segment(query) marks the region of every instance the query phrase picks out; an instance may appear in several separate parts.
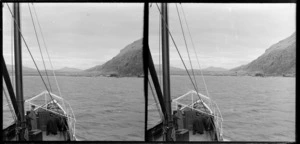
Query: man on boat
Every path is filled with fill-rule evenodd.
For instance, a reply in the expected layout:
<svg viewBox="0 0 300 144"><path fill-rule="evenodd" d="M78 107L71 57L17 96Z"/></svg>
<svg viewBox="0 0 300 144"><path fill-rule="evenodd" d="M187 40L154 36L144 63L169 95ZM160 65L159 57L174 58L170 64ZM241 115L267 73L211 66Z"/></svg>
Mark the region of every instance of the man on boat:
<svg viewBox="0 0 300 144"><path fill-rule="evenodd" d="M29 114L30 115L28 115L31 121L31 130L36 130L37 128L37 120L35 110L34 112L35 106L33 105L31 106L31 110Z"/></svg>
<svg viewBox="0 0 300 144"><path fill-rule="evenodd" d="M26 120L26 124L29 131L31 130L31 118L29 117L30 111L27 111L26 114L26 118L25 116Z"/></svg>
<svg viewBox="0 0 300 144"><path fill-rule="evenodd" d="M183 121L183 112L180 110L182 106L180 105L177 106L177 111L175 115L176 119L177 119L177 123L178 129L183 129L184 128Z"/></svg>

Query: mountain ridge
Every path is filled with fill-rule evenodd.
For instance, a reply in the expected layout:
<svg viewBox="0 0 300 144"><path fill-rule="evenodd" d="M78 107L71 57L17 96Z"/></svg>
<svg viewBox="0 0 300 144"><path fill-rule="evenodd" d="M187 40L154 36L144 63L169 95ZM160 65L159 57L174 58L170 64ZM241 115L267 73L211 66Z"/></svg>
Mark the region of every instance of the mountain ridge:
<svg viewBox="0 0 300 144"><path fill-rule="evenodd" d="M25 72L36 72L37 70L36 69L25 66L22 66L22 71ZM12 72L12 66L14 71L15 70L15 66L14 65L6 64L7 70L10 72Z"/></svg>
<svg viewBox="0 0 300 144"><path fill-rule="evenodd" d="M97 65L91 68L84 70L87 72L97 72L101 74L102 75L110 75L112 74L120 76L137 76L142 75L144 74L143 69L143 60L142 55L143 55L142 51L143 43L143 39L139 39L129 44L122 49L120 51L118 54L108 61L101 65Z"/></svg>
<svg viewBox="0 0 300 144"><path fill-rule="evenodd" d="M295 51L296 53L296 40L295 31L293 34L286 38L272 45L267 49L266 48L265 53L264 53L256 59L245 65L244 65L231 69L231 71L237 71L241 72L242 71L250 73L262 73L266 75L273 75L275 76L289 74L295 75L295 70L296 56Z"/></svg>
<svg viewBox="0 0 300 144"><path fill-rule="evenodd" d="M54 71L63 72L78 72L83 71L81 69L69 67L62 67L64 68L57 69Z"/></svg>
<svg viewBox="0 0 300 144"><path fill-rule="evenodd" d="M217 67L211 66L203 69L201 70L203 71L227 71L229 70L221 67Z"/></svg>

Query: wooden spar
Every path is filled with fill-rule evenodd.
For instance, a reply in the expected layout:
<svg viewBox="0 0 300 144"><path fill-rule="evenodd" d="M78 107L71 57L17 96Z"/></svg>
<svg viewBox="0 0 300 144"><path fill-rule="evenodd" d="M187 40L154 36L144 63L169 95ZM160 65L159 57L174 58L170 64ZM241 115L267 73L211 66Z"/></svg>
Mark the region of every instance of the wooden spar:
<svg viewBox="0 0 300 144"><path fill-rule="evenodd" d="M6 84L7 89L10 97L11 101L12 104L16 115L18 120L20 120L21 119L19 111L17 104L17 102L13 88L10 80L8 71L6 65L3 55L2 58L2 71L3 69L2 73L3 71L2 75L4 80Z"/></svg>
<svg viewBox="0 0 300 144"><path fill-rule="evenodd" d="M162 56L163 76L163 89L164 101L166 108L166 112L167 116L165 119L164 124L166 129L165 138L166 141L174 141L174 139L172 137L173 125L173 121L171 111L171 106L170 87L170 82L169 63L169 38L167 26L168 26L168 12L167 3L162 3L161 5L162 17L162 21L161 19L162 24L161 28L162 32Z"/></svg>
<svg viewBox="0 0 300 144"><path fill-rule="evenodd" d="M21 39L21 35L20 14L20 10L19 3L14 3L13 6L14 17L15 21L14 26L14 41L15 65L15 71L16 93L16 97L18 108L19 108L20 118L18 126L20 127L19 140L24 140L24 133L23 128L25 128L24 109L23 87L22 70L22 58Z"/></svg>

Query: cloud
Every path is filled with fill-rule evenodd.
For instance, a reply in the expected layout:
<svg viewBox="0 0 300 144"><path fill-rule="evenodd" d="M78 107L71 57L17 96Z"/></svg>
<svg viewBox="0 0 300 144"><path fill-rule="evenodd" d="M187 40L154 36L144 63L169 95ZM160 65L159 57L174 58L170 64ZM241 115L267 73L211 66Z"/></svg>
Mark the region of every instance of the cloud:
<svg viewBox="0 0 300 144"><path fill-rule="evenodd" d="M92 67L110 59L117 54L128 44L142 37L143 29L143 3L86 3L82 4L70 3L35 3L34 5L39 20L49 53L51 57L66 57L66 59L53 59L53 61L60 61L55 64L57 67L68 66L72 65L72 66L84 69L88 66ZM28 7L28 3L21 3L21 16L22 32L28 45L30 50L34 54L35 59L39 59L40 55L38 45ZM3 9L3 53L11 53L11 16L6 6ZM43 52L43 54L46 54L40 31L37 26L39 38ZM26 56L28 53L24 44L23 45L24 57L24 61L28 60ZM38 26L37 21L34 16L35 25ZM33 10L32 4L29 4L32 10ZM30 64L33 62L25 62Z"/></svg>
<svg viewBox="0 0 300 144"><path fill-rule="evenodd" d="M143 4L129 3L96 3L87 3L83 4L69 3L34 3L50 55L55 63L55 67L72 66L83 69L103 63L119 53L122 48L136 40L141 38L143 33ZM296 8L296 4L207 4L183 4L179 5L179 11L183 20L181 6L183 6L187 21L201 65L206 66L218 66L226 68L232 68L251 61L263 54L265 50L275 43L287 37L295 32ZM35 58L39 59L40 55L29 12L27 3L21 3L22 17L22 32ZM159 29L159 14L155 4L150 8L149 17L149 44L155 63L158 63ZM169 4L169 26L176 43L185 60L188 59L176 9L175 4ZM8 62L10 61L8 56L11 52L11 27L12 23L10 14L5 4L3 11L3 53ZM179 67L183 68L177 52L171 39L170 40L170 54L173 64ZM185 22L183 22L188 45L191 55L193 63L197 64L195 55ZM28 61L27 63L32 66L32 62L24 45L23 46L23 58ZM45 54L45 46L42 44L43 53Z"/></svg>
<svg viewBox="0 0 300 144"><path fill-rule="evenodd" d="M250 62L263 54L265 50L269 48L273 44L291 35L296 30L295 27L295 4L207 4L184 4L178 5L181 16L181 19L184 20L181 6L183 6L187 21L198 56L202 64L208 66L218 66L226 68L232 68ZM184 41L176 9L175 4L169 4L169 27L177 45L185 60L187 60L187 55ZM150 9L150 26L149 45L152 51L158 53L159 35L159 15L156 6ZM183 25L186 38L190 53L194 53L190 37L185 22L183 21ZM170 55L173 64L183 68L180 60L178 54ZM175 50L174 45L170 37L170 50L172 54ZM195 57L195 55L190 56Z"/></svg>

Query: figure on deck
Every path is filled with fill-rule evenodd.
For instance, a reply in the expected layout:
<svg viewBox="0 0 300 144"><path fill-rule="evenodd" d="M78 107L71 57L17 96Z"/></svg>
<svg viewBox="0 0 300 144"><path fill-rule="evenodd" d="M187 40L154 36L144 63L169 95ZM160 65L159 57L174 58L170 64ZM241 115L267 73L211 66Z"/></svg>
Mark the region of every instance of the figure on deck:
<svg viewBox="0 0 300 144"><path fill-rule="evenodd" d="M31 118L29 117L30 111L27 111L26 114L25 119L26 117L26 124L29 131L31 130Z"/></svg>
<svg viewBox="0 0 300 144"><path fill-rule="evenodd" d="M35 107L33 104L31 107L31 110L28 116L30 118L31 122L30 125L31 123L31 130L36 130L37 128L37 120L35 110L34 112Z"/></svg>
<svg viewBox="0 0 300 144"><path fill-rule="evenodd" d="M178 129L183 129L184 128L183 117L183 112L180 110L182 106L180 105L178 105L176 115L175 113L176 120L177 118L177 123Z"/></svg>

